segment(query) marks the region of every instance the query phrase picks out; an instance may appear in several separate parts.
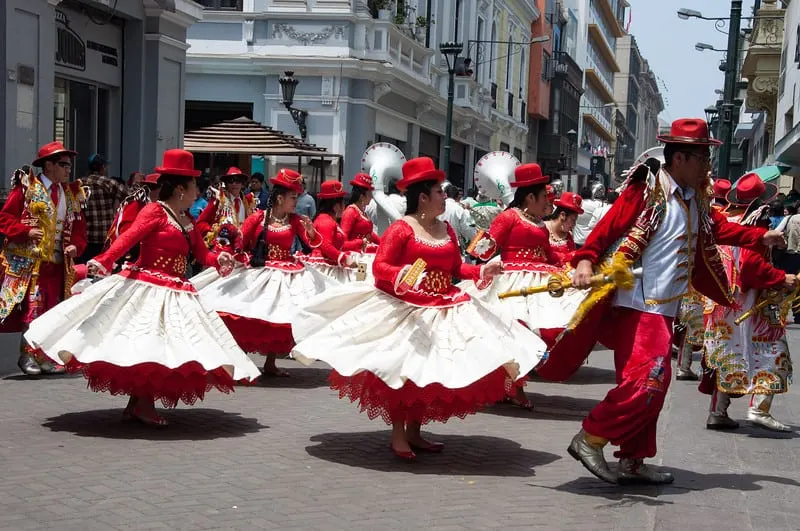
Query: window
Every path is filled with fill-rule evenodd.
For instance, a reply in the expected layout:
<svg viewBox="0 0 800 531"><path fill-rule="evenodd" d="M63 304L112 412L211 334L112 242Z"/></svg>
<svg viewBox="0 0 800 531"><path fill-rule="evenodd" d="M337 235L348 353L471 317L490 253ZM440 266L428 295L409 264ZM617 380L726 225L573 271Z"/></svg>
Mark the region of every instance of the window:
<svg viewBox="0 0 800 531"><path fill-rule="evenodd" d="M481 44L476 45L476 56L473 63L474 67L474 72L475 78L479 83L483 83L484 80L481 78L481 74L482 70L480 66L482 58L481 49ZM479 17L477 23L477 34L476 39L480 41L485 40L484 33L484 19Z"/></svg>
<svg viewBox="0 0 800 531"><path fill-rule="evenodd" d="M519 148L514 148L513 153L514 156L517 160L522 161L523 156L522 154L522 150Z"/></svg>
<svg viewBox="0 0 800 531"><path fill-rule="evenodd" d="M233 11L243 11L243 0L197 0L199 4L208 10Z"/></svg>
<svg viewBox="0 0 800 531"><path fill-rule="evenodd" d="M492 22L491 37L490 39L492 42L490 46L490 54L488 67L489 71L489 79L496 82L496 66L494 62L497 58L497 30L496 23Z"/></svg>
<svg viewBox="0 0 800 531"><path fill-rule="evenodd" d="M505 87L507 91L511 91L511 82L512 68L513 68L511 59L512 53L512 42L514 31L513 26L509 26L509 34L506 52L506 72Z"/></svg>
<svg viewBox="0 0 800 531"><path fill-rule="evenodd" d="M456 0L455 5L454 31L453 36L453 40L460 42L459 36L460 34L460 24L462 5L462 0Z"/></svg>
<svg viewBox="0 0 800 531"><path fill-rule="evenodd" d="M502 142L499 147L499 151L508 152L510 152L510 148L509 144Z"/></svg>
<svg viewBox="0 0 800 531"><path fill-rule="evenodd" d="M524 48L522 48L520 56L520 65L518 75L518 86L519 96L522 100L524 97L523 91L527 85L524 81L524 76L526 69L526 54Z"/></svg>
<svg viewBox="0 0 800 531"><path fill-rule="evenodd" d="M551 71L552 67L551 54L544 50L543 49L542 56L542 79L545 81L550 81L552 78Z"/></svg>

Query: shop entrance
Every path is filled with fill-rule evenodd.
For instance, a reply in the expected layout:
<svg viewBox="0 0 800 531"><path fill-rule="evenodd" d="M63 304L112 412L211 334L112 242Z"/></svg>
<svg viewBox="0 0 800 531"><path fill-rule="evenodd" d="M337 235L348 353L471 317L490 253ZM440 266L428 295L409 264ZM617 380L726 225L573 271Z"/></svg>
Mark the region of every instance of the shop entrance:
<svg viewBox="0 0 800 531"><path fill-rule="evenodd" d="M56 77L54 91L54 126L53 139L78 152L73 171L72 178L80 178L88 175L88 159L94 153L98 153L109 159L109 125L111 90L97 85Z"/></svg>

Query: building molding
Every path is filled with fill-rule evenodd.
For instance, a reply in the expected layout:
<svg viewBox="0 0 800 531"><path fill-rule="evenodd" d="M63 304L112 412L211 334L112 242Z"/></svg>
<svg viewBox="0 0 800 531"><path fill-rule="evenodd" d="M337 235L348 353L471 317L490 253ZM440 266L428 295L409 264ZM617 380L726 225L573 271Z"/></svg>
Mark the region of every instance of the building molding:
<svg viewBox="0 0 800 531"><path fill-rule="evenodd" d="M180 49L185 51L189 49L191 45L185 42L163 34L159 33L146 33L144 36L146 41L157 42Z"/></svg>

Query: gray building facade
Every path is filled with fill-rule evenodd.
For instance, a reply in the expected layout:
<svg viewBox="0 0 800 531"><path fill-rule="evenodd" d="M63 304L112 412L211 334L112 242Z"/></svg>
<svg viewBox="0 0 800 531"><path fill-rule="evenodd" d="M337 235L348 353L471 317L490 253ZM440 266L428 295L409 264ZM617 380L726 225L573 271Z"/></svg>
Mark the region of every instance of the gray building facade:
<svg viewBox="0 0 800 531"><path fill-rule="evenodd" d="M4 176L0 187L7 188L13 170L31 162L40 146L55 139L80 152L73 172L77 178L87 174L89 156L97 151L110 160L110 174L124 177L134 171L151 171L165 149L181 146L183 130L183 97L185 86L186 29L202 16L202 7L191 0L4 0L0 8L0 41L5 51L0 60L6 79L0 86L0 123L4 124L0 139Z"/></svg>

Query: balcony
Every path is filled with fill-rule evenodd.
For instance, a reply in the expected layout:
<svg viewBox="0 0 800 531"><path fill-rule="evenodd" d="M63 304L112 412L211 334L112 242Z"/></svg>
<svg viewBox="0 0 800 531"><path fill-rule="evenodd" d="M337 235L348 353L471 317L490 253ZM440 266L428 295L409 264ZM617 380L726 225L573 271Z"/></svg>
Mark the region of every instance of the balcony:
<svg viewBox="0 0 800 531"><path fill-rule="evenodd" d="M574 60L567 52L562 51L558 51L553 53L551 60L554 64L553 71L556 79L566 79L567 82L577 89L581 89L583 85L583 72Z"/></svg>
<svg viewBox="0 0 800 531"><path fill-rule="evenodd" d="M590 40L588 44L589 48L596 48L603 57L605 61L613 72L619 72L620 69L616 61L616 38L610 40L607 33L603 31L604 25L604 21L593 10L590 14L588 28Z"/></svg>
<svg viewBox="0 0 800 531"><path fill-rule="evenodd" d="M748 79L746 102L746 110L750 112L766 111L768 119L773 123L767 123L767 128L774 131L775 118L779 95L777 90L780 85L781 63L781 55L784 39L784 27L782 19L785 15L786 10L778 7L773 3L765 3L757 13L750 44L742 65L741 74Z"/></svg>
<svg viewBox="0 0 800 531"><path fill-rule="evenodd" d="M609 119L602 114L602 109L592 108L584 108L583 111L584 123L590 125L604 138L609 141L613 141L613 136L611 132L611 123Z"/></svg>
<svg viewBox="0 0 800 531"><path fill-rule="evenodd" d="M610 74L599 65L597 63L591 54L587 54L587 68L585 72L587 80L591 82L597 89L604 102L610 102L614 100L613 91L613 79Z"/></svg>
<svg viewBox="0 0 800 531"><path fill-rule="evenodd" d="M615 37L619 38L625 36L624 25L624 21L619 17L624 16L624 10L619 9L620 0L594 0L594 5L599 8L605 20L608 24L608 29Z"/></svg>
<svg viewBox="0 0 800 531"><path fill-rule="evenodd" d="M373 45L371 50L365 54L365 58L391 63L396 69L414 78L425 85L431 85L431 60L435 51L425 46L409 36L390 21L383 21L375 20L373 24L371 41Z"/></svg>

